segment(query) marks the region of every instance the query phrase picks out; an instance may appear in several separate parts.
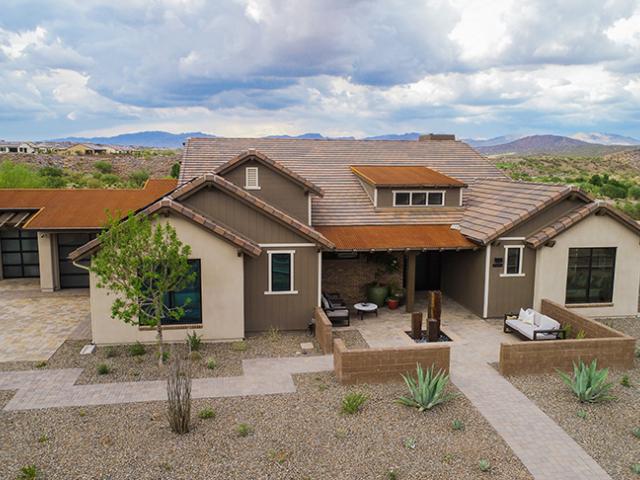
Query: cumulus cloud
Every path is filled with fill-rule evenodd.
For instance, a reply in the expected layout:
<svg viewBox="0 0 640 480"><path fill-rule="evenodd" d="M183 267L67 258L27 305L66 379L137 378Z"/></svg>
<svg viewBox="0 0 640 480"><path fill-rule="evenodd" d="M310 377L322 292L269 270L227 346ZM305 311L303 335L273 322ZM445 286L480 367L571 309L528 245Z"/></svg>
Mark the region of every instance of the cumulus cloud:
<svg viewBox="0 0 640 480"><path fill-rule="evenodd" d="M148 127L175 130L195 129L230 135L242 135L320 131L337 135L362 135L405 130L451 130L463 135L489 135L512 131L567 130L602 127L640 136L640 122L633 113L640 107L638 71L640 67L640 6L636 0L493 0L424 0L365 0L235 0L229 3L202 0L133 0L116 4L110 0L57 0L54 5L31 0L4 0L0 29L0 131L12 136L57 135L89 130L107 131Z"/></svg>

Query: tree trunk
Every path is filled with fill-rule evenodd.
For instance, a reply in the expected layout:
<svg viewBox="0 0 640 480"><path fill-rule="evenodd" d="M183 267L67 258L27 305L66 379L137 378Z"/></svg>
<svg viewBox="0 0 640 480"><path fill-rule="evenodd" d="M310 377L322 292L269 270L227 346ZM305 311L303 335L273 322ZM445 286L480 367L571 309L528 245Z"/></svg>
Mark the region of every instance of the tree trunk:
<svg viewBox="0 0 640 480"><path fill-rule="evenodd" d="M163 344L162 321L162 299L160 298L155 300L155 313L157 334L158 350L158 365L161 369L163 365Z"/></svg>

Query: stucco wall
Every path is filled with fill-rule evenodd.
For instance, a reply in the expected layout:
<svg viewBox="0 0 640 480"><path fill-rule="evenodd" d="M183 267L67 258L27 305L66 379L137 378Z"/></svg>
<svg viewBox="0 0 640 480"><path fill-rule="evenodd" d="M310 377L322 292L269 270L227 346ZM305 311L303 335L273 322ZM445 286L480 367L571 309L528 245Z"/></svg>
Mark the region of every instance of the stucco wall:
<svg viewBox="0 0 640 480"><path fill-rule="evenodd" d="M552 247L541 247L537 253L534 299L535 308L539 308L543 297L564 305L565 301L569 247L617 247L615 269L613 299L613 306L580 307L579 314L590 316L619 316L636 315L638 311L638 293L640 286L640 244L638 236L620 223L605 215L601 216L591 215L555 238L556 244Z"/></svg>
<svg viewBox="0 0 640 480"><path fill-rule="evenodd" d="M169 221L176 230L179 238L182 242L190 245L192 250L190 258L201 260L202 292L202 328L195 330L204 340L225 340L242 338L244 334L243 267L243 258L237 254L237 249L228 243L211 234L202 228L184 219L173 216L168 219L164 218L158 221ZM97 288L95 275L91 274L91 317L93 341L98 344L128 343L137 341L146 342L155 342L155 331L141 330L136 326L132 326L111 318L110 312L114 296L108 295L106 290ZM168 341L185 341L187 329L164 329L164 338Z"/></svg>

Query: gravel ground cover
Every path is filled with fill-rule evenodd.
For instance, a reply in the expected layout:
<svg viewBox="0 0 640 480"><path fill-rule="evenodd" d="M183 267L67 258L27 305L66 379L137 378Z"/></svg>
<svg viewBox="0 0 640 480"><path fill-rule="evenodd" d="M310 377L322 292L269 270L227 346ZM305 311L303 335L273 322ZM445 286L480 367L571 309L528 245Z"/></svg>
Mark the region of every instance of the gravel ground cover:
<svg viewBox="0 0 640 480"><path fill-rule="evenodd" d="M0 370L4 371L13 370L75 368L84 368L83 372L76 383L81 384L104 383L165 379L167 368L159 369L157 365L157 345L145 345L146 354L132 357L128 344L111 347L98 347L96 353L89 355L79 355L80 350L86 342L67 340L48 361L45 366L32 362L10 362L0 363ZM317 342L305 332L272 332L248 337L245 342L211 343L202 343L197 357L190 361L194 378L223 376L236 376L242 374L241 360L250 358L295 356L300 350L300 343L309 342L314 344L314 351L308 355L321 355ZM171 355L179 355L184 358L188 358L188 348L186 343L166 345ZM98 374L99 364L106 364L110 371L106 374ZM209 368L210 361L214 361L213 368Z"/></svg>
<svg viewBox="0 0 640 480"><path fill-rule="evenodd" d="M138 479L393 479L531 479L530 475L497 434L462 395L430 412L422 413L393 402L406 391L402 384L394 384L348 387L339 385L332 373L296 375L297 394L199 400L192 405L193 431L183 436L174 435L169 429L165 416L166 404L161 402L78 408L66 408L16 412L0 412L0 478L15 478L22 466L34 464L45 479ZM340 414L341 402L346 393L363 392L368 398L361 411L353 415ZM207 407L214 409L216 418L199 419L198 412ZM0 392L0 408L12 397L10 392ZM489 460L490 472L480 472L480 459ZM450 425L454 419L464 422L464 430L454 430ZM244 437L237 432L240 424L248 425L249 434Z"/></svg>
<svg viewBox="0 0 640 480"><path fill-rule="evenodd" d="M334 330L334 338L339 338L344 341L345 345L348 349L356 349L369 348L369 346L362 336L358 330Z"/></svg>

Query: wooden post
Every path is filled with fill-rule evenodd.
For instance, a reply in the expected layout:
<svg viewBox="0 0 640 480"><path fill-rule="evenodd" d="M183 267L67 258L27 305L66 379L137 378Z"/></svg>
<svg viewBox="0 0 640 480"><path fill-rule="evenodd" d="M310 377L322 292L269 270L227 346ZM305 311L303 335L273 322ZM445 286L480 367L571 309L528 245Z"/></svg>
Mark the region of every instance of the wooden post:
<svg viewBox="0 0 640 480"><path fill-rule="evenodd" d="M427 312L427 318L436 320L438 327L438 335L440 331L441 319L442 299L442 295L441 291L437 290L429 291L427 293L427 299L428 303Z"/></svg>
<svg viewBox="0 0 640 480"><path fill-rule="evenodd" d="M418 340L422 338L422 326L423 316L421 312L413 312L411 315L411 330L413 339Z"/></svg>
<svg viewBox="0 0 640 480"><path fill-rule="evenodd" d="M415 284L416 264L416 260L417 252L411 251L407 253L406 274L406 288L407 292L406 299L406 312L412 312L414 308L415 294Z"/></svg>
<svg viewBox="0 0 640 480"><path fill-rule="evenodd" d="M428 342L437 342L439 338L439 328L438 323L439 323L436 319L430 318L427 321L427 330Z"/></svg>

